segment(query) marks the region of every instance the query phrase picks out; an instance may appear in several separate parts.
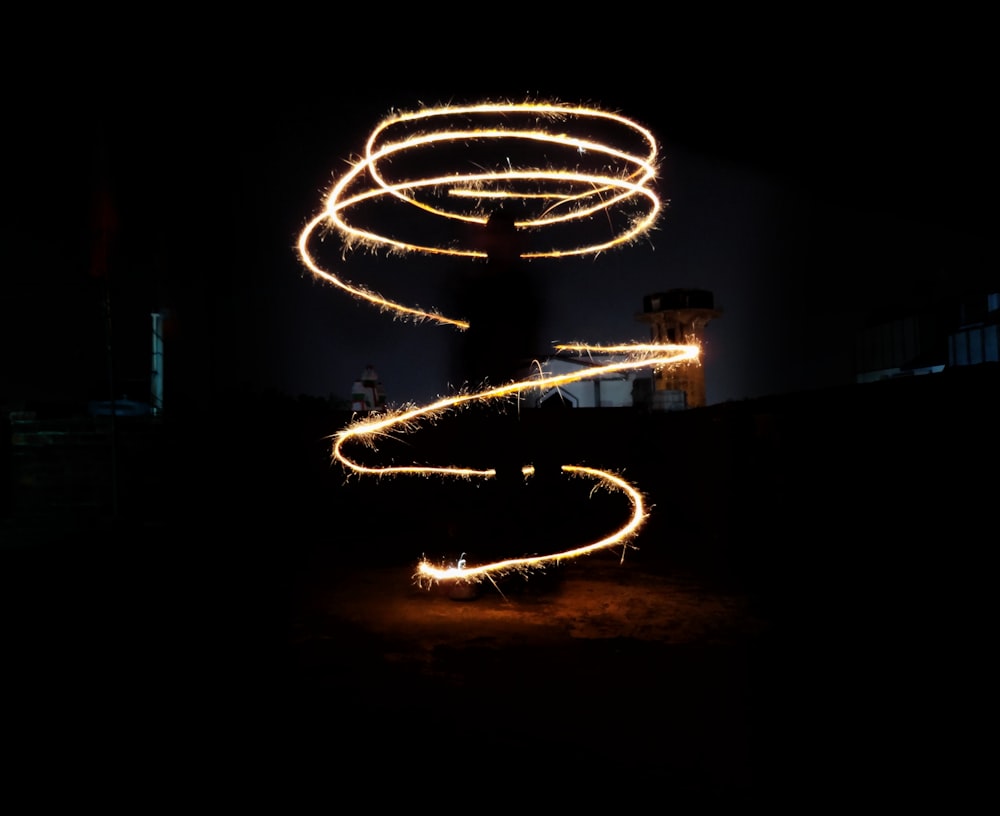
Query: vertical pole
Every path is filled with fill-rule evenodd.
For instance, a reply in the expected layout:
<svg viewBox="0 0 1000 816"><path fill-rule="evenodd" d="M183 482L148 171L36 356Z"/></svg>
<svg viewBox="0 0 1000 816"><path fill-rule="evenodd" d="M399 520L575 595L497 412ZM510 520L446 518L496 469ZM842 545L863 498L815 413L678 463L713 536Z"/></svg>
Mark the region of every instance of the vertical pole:
<svg viewBox="0 0 1000 816"><path fill-rule="evenodd" d="M163 399L164 353L162 328L164 315L160 312L152 312L152 349L150 395L151 411L154 417L161 416L163 409Z"/></svg>
<svg viewBox="0 0 1000 816"><path fill-rule="evenodd" d="M117 441L116 418L117 410L115 398L113 343L110 274L106 274L105 279L105 309L106 331L107 363L109 392L111 437L111 485L112 516L116 521L118 517L118 502Z"/></svg>

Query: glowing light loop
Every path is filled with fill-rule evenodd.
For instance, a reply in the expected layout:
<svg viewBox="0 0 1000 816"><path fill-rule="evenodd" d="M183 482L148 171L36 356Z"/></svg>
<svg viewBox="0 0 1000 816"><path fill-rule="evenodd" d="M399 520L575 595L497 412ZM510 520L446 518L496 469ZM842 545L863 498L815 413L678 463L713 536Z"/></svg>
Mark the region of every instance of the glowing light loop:
<svg viewBox="0 0 1000 816"><path fill-rule="evenodd" d="M598 213L615 213L619 219L611 233L596 241L552 246L548 249L522 253L523 258L555 258L599 253L635 240L654 225L663 206L652 185L656 175L658 147L650 131L622 115L596 109L559 104L526 102L442 107L392 115L376 126L367 141L364 154L335 184L327 196L324 209L301 232L297 248L303 263L317 276L355 296L411 319L430 320L462 329L469 327L465 320L403 304L323 269L310 251L310 243L321 228L338 232L346 248L361 246L395 251L478 258L487 257L482 248L457 244L434 244L387 234L378 227L387 219L364 225L350 216L368 202L392 200L425 214L485 226L489 215L481 205L482 201L515 200L525 213L514 225L521 230L535 230L573 222L585 222ZM514 166L509 157L497 167L470 172L447 171L426 175L420 158L440 147L486 144L497 156L512 152L500 149L513 143L513 147L554 148L577 163L587 156L587 168L529 164L526 156L524 166ZM613 129L641 149L627 150L580 135L597 126ZM396 162L405 165L401 178L388 178ZM415 168L404 161L416 155Z"/></svg>
<svg viewBox="0 0 1000 816"><path fill-rule="evenodd" d="M367 205L374 202L402 205L426 215L485 226L489 216L484 203L515 200L521 214L515 227L544 233L567 223L586 222L598 213L606 214L610 230L594 241L589 230L587 240L521 254L525 258L553 258L598 253L633 241L653 227L663 206L651 185L656 176L657 144L650 131L623 116L605 111L553 103L524 102L440 107L392 115L375 127L367 141L364 154L335 184L326 198L324 209L304 227L297 246L301 261L314 275L384 310L416 320L430 320L460 329L469 328L466 320L402 304L324 269L309 250L317 232L335 232L346 250L356 245L397 251L486 258L480 247L429 243L385 233L378 218L362 225ZM602 346L575 343L556 346L557 351L597 355L617 355L621 358L568 374L546 375L440 399L426 406L401 409L362 418L334 436L333 458L355 473L371 476L416 475L488 480L496 476L495 469L410 465L377 466L362 464L347 453L352 442L373 446L381 435L415 430L420 424L471 403L520 398L524 391L558 387L619 372L698 362L699 348L691 345L629 344ZM557 553L519 557L470 566L464 557L451 566L436 566L424 559L417 566L419 581L474 581L512 571L524 571L619 545L625 546L637 533L648 513L640 490L613 472L577 465L562 465L562 471L624 495L630 505L629 517L617 531L598 540ZM424 175L404 160L415 152L419 158L446 146L467 148L483 144L505 158L493 170L477 164L478 172L443 171ZM547 165L514 164L508 154L526 145L573 159L574 167ZM613 129L632 149L596 139L589 130ZM531 465L521 469L526 479L535 473ZM578 168L580 157L587 159L587 167ZM454 160L455 149L445 153Z"/></svg>

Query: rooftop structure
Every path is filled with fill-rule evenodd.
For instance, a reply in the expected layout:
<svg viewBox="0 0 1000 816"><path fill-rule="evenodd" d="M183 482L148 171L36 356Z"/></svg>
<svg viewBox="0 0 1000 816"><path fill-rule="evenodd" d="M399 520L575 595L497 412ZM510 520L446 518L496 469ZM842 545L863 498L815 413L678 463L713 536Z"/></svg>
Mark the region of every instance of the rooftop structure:
<svg viewBox="0 0 1000 816"><path fill-rule="evenodd" d="M704 328L713 319L721 316L722 312L714 307L713 292L697 289L673 289L643 297L643 311L635 319L650 325L652 342L667 344L700 344ZM656 370L653 376L653 408L659 407L664 402L676 405L683 393L683 406L690 408L705 406L706 400L704 369L700 360Z"/></svg>

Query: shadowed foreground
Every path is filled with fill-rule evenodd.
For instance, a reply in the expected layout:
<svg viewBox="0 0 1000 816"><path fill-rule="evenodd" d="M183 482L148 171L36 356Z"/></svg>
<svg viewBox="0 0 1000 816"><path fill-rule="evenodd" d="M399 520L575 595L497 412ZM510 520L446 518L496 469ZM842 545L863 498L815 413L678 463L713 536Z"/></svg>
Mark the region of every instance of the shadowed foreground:
<svg viewBox="0 0 1000 816"><path fill-rule="evenodd" d="M150 789L204 784L250 796L253 781L287 779L333 787L374 779L408 790L418 778L473 783L501 775L474 796L511 795L540 775L564 803L606 789L626 798L644 793L827 802L866 793L867 801L961 800L960 779L976 779L985 765L965 736L970 723L984 723L992 680L984 622L992 618L984 557L996 531L977 522L995 494L995 471L982 476L981 462L997 459L996 391L982 391L974 402L909 382L864 403L856 393L728 406L592 429L586 462L619 453L655 508L633 551L599 553L538 574L483 584L477 598L457 600L441 587L418 588L412 578L419 556L451 558L475 549L481 522L494 531L516 519L488 488L427 482L345 482L326 460L329 416L244 417L247 426L210 440L186 433L171 441L157 497L163 511L117 518L11 512L2 527L3 660L8 708L5 730L26 776L81 773L98 786L102 768ZM615 514L614 502L582 506L571 492L558 496L573 522L543 524L546 543ZM542 549L533 532L509 543L521 551ZM523 496L532 513L548 506L540 496ZM565 423L595 422L580 411Z"/></svg>

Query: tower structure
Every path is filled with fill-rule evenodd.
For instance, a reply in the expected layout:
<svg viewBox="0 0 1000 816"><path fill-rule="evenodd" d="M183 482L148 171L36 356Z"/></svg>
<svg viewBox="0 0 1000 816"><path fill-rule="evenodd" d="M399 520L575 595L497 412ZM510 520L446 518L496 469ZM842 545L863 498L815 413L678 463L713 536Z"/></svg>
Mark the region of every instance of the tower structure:
<svg viewBox="0 0 1000 816"><path fill-rule="evenodd" d="M368 364L362 374L360 379L355 381L352 388L352 411L367 412L379 410L385 407L385 391L372 364Z"/></svg>
<svg viewBox="0 0 1000 816"><path fill-rule="evenodd" d="M643 312L636 315L636 319L651 326L651 342L669 344L700 344L704 328L713 319L721 316L722 312L714 307L713 292L697 289L673 289L643 297ZM699 360L655 370L653 378L653 405L668 405L691 408L705 406L706 400L704 369ZM680 395L683 395L683 406L678 405Z"/></svg>

